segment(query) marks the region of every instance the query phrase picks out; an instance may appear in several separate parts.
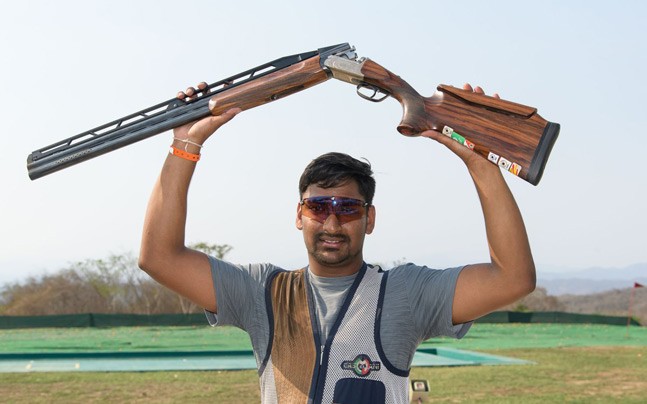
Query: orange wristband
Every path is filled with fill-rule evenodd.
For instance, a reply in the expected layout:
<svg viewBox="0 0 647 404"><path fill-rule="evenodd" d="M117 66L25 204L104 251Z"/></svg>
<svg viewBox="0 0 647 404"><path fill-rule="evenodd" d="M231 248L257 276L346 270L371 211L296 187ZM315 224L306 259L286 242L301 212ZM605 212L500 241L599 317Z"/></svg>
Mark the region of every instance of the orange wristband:
<svg viewBox="0 0 647 404"><path fill-rule="evenodd" d="M170 147L169 153L175 156L194 162L196 162L200 160L200 154L193 154L177 148L173 146Z"/></svg>

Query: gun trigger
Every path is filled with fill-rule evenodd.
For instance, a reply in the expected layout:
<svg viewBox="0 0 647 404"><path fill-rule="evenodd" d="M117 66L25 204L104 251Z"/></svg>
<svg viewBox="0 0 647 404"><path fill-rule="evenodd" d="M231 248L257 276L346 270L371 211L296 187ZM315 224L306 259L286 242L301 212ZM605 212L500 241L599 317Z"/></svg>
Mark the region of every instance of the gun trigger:
<svg viewBox="0 0 647 404"><path fill-rule="evenodd" d="M357 85L357 94L361 97L369 101L376 102L380 102L389 97L391 95L384 90L376 86L365 83L361 83Z"/></svg>

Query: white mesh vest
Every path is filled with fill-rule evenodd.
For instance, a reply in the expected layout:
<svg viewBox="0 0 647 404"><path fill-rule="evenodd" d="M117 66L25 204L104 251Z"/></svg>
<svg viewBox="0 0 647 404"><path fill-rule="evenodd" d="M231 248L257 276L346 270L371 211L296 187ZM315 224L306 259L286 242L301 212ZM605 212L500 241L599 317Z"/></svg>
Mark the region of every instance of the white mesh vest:
<svg viewBox="0 0 647 404"><path fill-rule="evenodd" d="M263 403L318 403L359 404L372 403L404 404L409 402L408 371L395 368L385 357L380 341L379 330L384 291L388 273L363 264L340 309L327 341L319 341L318 329L313 322L313 304L304 270L277 273L268 283L266 294L270 329L270 342L263 362L259 370Z"/></svg>

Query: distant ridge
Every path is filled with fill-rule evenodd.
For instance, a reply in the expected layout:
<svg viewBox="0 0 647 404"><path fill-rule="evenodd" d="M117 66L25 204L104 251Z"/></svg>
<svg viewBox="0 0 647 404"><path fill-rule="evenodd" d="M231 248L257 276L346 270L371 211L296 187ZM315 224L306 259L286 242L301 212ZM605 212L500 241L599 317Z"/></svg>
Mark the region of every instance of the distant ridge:
<svg viewBox="0 0 647 404"><path fill-rule="evenodd" d="M607 280L590 280L579 278L571 278L547 280L545 279L538 279L537 286L545 288L549 294L554 296L569 295L587 295L616 290L631 288L635 281L647 286L647 277L643 278L635 278L635 280L623 280L619 279Z"/></svg>
<svg viewBox="0 0 647 404"><path fill-rule="evenodd" d="M633 287L634 282L638 282L647 286L647 263L639 263L621 268L611 268L595 267L576 271L568 270L561 271L551 268L550 271L542 271L539 267L538 274L537 285L546 289L549 295L562 295L566 294L583 295L598 293L618 289L624 289Z"/></svg>

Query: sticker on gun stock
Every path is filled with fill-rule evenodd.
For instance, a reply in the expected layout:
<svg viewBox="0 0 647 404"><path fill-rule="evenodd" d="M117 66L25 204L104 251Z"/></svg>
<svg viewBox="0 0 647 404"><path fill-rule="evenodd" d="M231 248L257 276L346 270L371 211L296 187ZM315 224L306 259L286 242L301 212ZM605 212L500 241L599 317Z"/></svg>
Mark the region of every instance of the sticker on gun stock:
<svg viewBox="0 0 647 404"><path fill-rule="evenodd" d="M519 176L521 172L522 168L519 164L510 161L492 152L489 152L487 158L487 159L493 163L517 176ZM475 146L472 142L468 140L464 137L456 132L452 128L448 126L443 126L442 132L444 135L449 137L469 148L473 150Z"/></svg>
<svg viewBox="0 0 647 404"><path fill-rule="evenodd" d="M498 163L500 156L494 153L490 152L489 152L488 156L488 160L495 164L499 164Z"/></svg>
<svg viewBox="0 0 647 404"><path fill-rule="evenodd" d="M498 163L499 167L509 171L512 165L512 163L506 159L504 158L500 158Z"/></svg>
<svg viewBox="0 0 647 404"><path fill-rule="evenodd" d="M519 176L522 169L522 168L523 167L516 163L510 162L504 159L500 159L504 160L505 164L503 165L502 166L501 161L499 162L499 166L500 166L513 174L517 176Z"/></svg>
<svg viewBox="0 0 647 404"><path fill-rule="evenodd" d="M453 132L453 128L446 126L444 126L442 130L442 133L447 136L450 137Z"/></svg>
<svg viewBox="0 0 647 404"><path fill-rule="evenodd" d="M510 161L492 152L489 152L487 159L491 162L508 171L517 176L519 176L523 167L518 164Z"/></svg>
<svg viewBox="0 0 647 404"><path fill-rule="evenodd" d="M512 164L508 171L509 171L515 175L518 177L521 171L522 167L516 163L512 163Z"/></svg>
<svg viewBox="0 0 647 404"><path fill-rule="evenodd" d="M442 132L445 135L453 139L459 143L467 147L472 150L474 149L475 145L464 137L453 130L453 128L446 126L444 126Z"/></svg>

